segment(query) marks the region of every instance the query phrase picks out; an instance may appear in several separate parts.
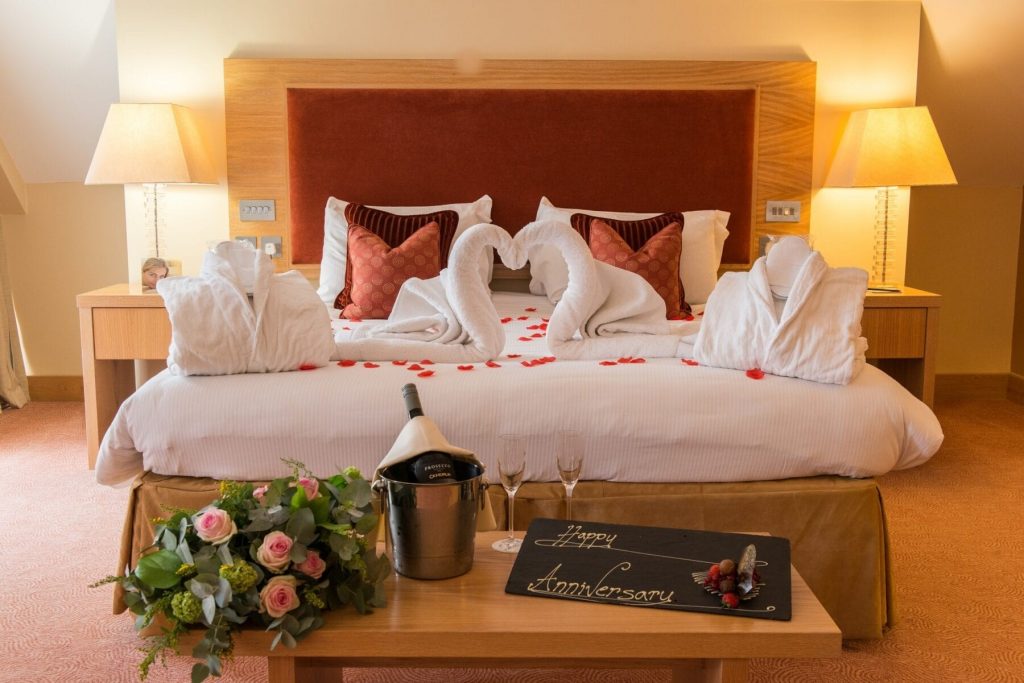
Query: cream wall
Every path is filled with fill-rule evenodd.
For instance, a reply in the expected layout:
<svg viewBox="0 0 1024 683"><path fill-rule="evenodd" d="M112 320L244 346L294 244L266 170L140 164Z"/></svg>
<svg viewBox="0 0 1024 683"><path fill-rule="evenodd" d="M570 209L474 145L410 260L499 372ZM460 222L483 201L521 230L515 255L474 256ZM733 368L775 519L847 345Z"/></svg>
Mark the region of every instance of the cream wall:
<svg viewBox="0 0 1024 683"><path fill-rule="evenodd" d="M593 59L811 59L818 63L818 110L814 172L816 186L823 181L842 120L851 108L914 103L920 10L918 2L781 2L766 0L679 2L675 0L589 0L526 0L514 3L503 0L388 0L349 2L310 0L299 5L265 0L182 1L171 3L126 0L116 3L119 81L122 101L173 101L196 109L222 179L225 165L222 62L225 57L482 58ZM213 188L179 188L166 204L178 217L168 216L167 253L182 260L184 273L196 273L203 248L228 236L227 194L224 186ZM812 228L819 247L835 265L870 265L870 241L861 218L873 212L873 193L851 190L822 193L814 200ZM141 202L130 189L126 194L128 229L128 275L133 278L146 249Z"/></svg>
<svg viewBox="0 0 1024 683"><path fill-rule="evenodd" d="M125 244L122 188L115 186L85 186L78 182L31 184L27 186L29 213L4 216L3 223L12 293L22 338L27 374L34 376L73 376L81 374L81 355L75 294L123 280Z"/></svg>

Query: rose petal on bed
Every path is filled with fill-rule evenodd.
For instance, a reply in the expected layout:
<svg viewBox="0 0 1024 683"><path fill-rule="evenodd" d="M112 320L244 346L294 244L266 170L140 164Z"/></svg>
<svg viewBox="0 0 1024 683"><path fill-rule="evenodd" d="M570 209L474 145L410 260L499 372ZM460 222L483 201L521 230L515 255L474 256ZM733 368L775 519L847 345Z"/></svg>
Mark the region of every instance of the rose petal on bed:
<svg viewBox="0 0 1024 683"><path fill-rule="evenodd" d="M510 359L516 359L521 357L521 354L517 354L511 353L506 355Z"/></svg>
<svg viewBox="0 0 1024 683"><path fill-rule="evenodd" d="M403 366L407 364L407 361L403 360L394 360L393 359L392 364L398 366Z"/></svg>
<svg viewBox="0 0 1024 683"><path fill-rule="evenodd" d="M308 371L317 369L318 366L314 364L304 363L297 368L301 371Z"/></svg>
<svg viewBox="0 0 1024 683"><path fill-rule="evenodd" d="M527 330L536 330L541 329L541 325L539 324L534 324L536 325L531 325L526 327Z"/></svg>
<svg viewBox="0 0 1024 683"><path fill-rule="evenodd" d="M550 357L545 357L541 358L542 361L546 363L555 362L557 359L553 356L548 356Z"/></svg>
<svg viewBox="0 0 1024 683"><path fill-rule="evenodd" d="M433 365L434 363L432 360L426 359L425 360L421 360L420 363L422 365Z"/></svg>
<svg viewBox="0 0 1024 683"><path fill-rule="evenodd" d="M528 312L536 312L538 308L534 307L527 307L523 309Z"/></svg>
<svg viewBox="0 0 1024 683"><path fill-rule="evenodd" d="M512 317L505 317L500 320L501 324L506 324L512 321Z"/></svg>
<svg viewBox="0 0 1024 683"><path fill-rule="evenodd" d="M360 318L348 318L349 322L358 323L360 323L364 321Z"/></svg>
<svg viewBox="0 0 1024 683"><path fill-rule="evenodd" d="M549 322L549 319L547 318L543 318L542 316L541 321L545 323Z"/></svg>
<svg viewBox="0 0 1024 683"><path fill-rule="evenodd" d="M757 368L753 368L748 370L747 370L745 374L749 378L757 380L763 379L765 375L763 371Z"/></svg>
<svg viewBox="0 0 1024 683"><path fill-rule="evenodd" d="M538 332L531 335L532 338L543 338L544 336L544 334Z"/></svg>
<svg viewBox="0 0 1024 683"><path fill-rule="evenodd" d="M529 337L524 337L522 336L518 338L519 341L528 342L533 341L533 339Z"/></svg>
<svg viewBox="0 0 1024 683"><path fill-rule="evenodd" d="M525 367L529 368L533 367L537 364L536 361L529 360L525 360L520 362L520 364Z"/></svg>
<svg viewBox="0 0 1024 683"><path fill-rule="evenodd" d="M371 368L369 369L378 368L381 366L379 364L371 362L364 362L363 365L366 368Z"/></svg>
<svg viewBox="0 0 1024 683"><path fill-rule="evenodd" d="M625 364L632 362L633 358L631 357L622 357L617 360L618 363Z"/></svg>
<svg viewBox="0 0 1024 683"><path fill-rule="evenodd" d="M415 371L419 371L424 369L421 365L417 364L414 364L409 366L405 369Z"/></svg>
<svg viewBox="0 0 1024 683"><path fill-rule="evenodd" d="M458 364L457 369L461 371L470 371L474 369L474 365L459 365Z"/></svg>
<svg viewBox="0 0 1024 683"><path fill-rule="evenodd" d="M520 316L516 318L520 321L528 320L529 318L529 316Z"/></svg>
<svg viewBox="0 0 1024 683"><path fill-rule="evenodd" d="M485 364L487 367L494 368L498 368L502 367L501 364L496 362L492 360L488 360Z"/></svg>
<svg viewBox="0 0 1024 683"><path fill-rule="evenodd" d="M339 361L336 365L343 367L351 367L357 364L355 360L344 359Z"/></svg>
<svg viewBox="0 0 1024 683"><path fill-rule="evenodd" d="M417 373L417 376L423 378L427 378L432 376L436 373L432 370L428 370Z"/></svg>
<svg viewBox="0 0 1024 683"><path fill-rule="evenodd" d="M692 321L694 320L694 316L690 314L688 314L682 318L682 320L687 321Z"/></svg>
<svg viewBox="0 0 1024 683"><path fill-rule="evenodd" d="M697 314L699 316L704 316L705 312L703 311L702 311Z"/></svg>
<svg viewBox="0 0 1024 683"><path fill-rule="evenodd" d="M607 360L605 361L601 361L600 360L599 365L608 367L609 366L614 366L618 365L618 361L613 361Z"/></svg>
<svg viewBox="0 0 1024 683"><path fill-rule="evenodd" d="M690 366L698 366L699 364L700 363L695 360L687 358L680 359L683 364Z"/></svg>
<svg viewBox="0 0 1024 683"><path fill-rule="evenodd" d="M629 361L629 363L633 364L637 364L644 363L647 361L643 358L634 358Z"/></svg>

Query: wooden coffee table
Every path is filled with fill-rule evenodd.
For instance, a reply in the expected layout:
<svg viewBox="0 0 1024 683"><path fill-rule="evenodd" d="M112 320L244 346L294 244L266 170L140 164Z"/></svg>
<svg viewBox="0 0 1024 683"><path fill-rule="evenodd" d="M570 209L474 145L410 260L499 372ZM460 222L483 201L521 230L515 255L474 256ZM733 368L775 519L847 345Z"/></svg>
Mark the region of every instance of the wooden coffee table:
<svg viewBox="0 0 1024 683"><path fill-rule="evenodd" d="M745 681L749 658L836 657L841 653L841 632L798 574L792 571L792 621L786 622L509 595L503 591L515 557L493 551L489 546L505 532L477 533L473 570L458 578L427 582L394 575L387 582L388 606L365 616L348 609L329 614L326 624L299 643L296 649L267 650L274 634L247 630L236 637L236 656L268 656L270 683L295 683L299 681L342 681L343 667L603 668L672 668L674 681Z"/></svg>

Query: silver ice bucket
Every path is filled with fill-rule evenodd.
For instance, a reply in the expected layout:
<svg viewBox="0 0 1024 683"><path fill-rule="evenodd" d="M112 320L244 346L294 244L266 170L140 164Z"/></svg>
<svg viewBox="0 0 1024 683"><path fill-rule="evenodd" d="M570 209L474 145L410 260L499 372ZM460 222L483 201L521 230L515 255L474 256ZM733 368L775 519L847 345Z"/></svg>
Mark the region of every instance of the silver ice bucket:
<svg viewBox="0 0 1024 683"><path fill-rule="evenodd" d="M454 459L456 483L411 483L407 471L407 462L398 463L382 470L375 485L382 498L382 510L386 511L388 520L388 541L391 547L393 565L400 575L418 579L443 579L461 575L472 569L477 515L483 506L486 485L483 481L484 467L478 463Z"/></svg>

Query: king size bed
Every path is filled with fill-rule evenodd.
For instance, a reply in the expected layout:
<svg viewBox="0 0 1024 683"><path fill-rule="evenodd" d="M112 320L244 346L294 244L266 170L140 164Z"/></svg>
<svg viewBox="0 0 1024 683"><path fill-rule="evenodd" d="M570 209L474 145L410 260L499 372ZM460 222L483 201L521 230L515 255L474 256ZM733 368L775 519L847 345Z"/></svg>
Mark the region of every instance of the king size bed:
<svg viewBox="0 0 1024 683"><path fill-rule="evenodd" d="M455 364L422 359L372 360L344 357L316 370L207 377L161 373L124 402L101 446L96 476L107 485L133 481L120 565L132 564L150 540L149 520L165 505L197 508L216 496L216 479L265 480L283 474L282 458L298 459L323 476L350 464L371 472L404 423L400 385L416 380L427 410L452 442L472 450L493 470L499 434L523 435L528 443L527 482L517 495L517 527L535 517L565 514L552 450L559 430L582 431L587 454L573 512L582 519L688 528L767 532L791 539L794 563L848 638L878 638L893 616L884 510L874 475L923 463L937 450L942 434L930 410L877 368L867 367L846 386L701 366L683 357L552 360L543 334L553 315L558 274L537 257L532 277L493 265L494 305L507 339L501 354L484 362ZM443 61L225 60L225 92L232 235L285 235L281 269L298 268L334 310L333 330L342 342L370 323L343 306L346 284L328 197L395 209L452 207L466 221L477 220L485 196L487 218L510 232L563 206L680 213L683 238L682 285L689 292L673 328L696 327L716 271L748 269L757 254L759 236L780 231L762 221L768 198L803 202L803 222L786 225L790 233L808 232L815 65L807 62L488 62L469 73ZM238 199L274 198L277 221L255 227L239 220ZM490 493L498 525L503 523L504 493L494 488Z"/></svg>

